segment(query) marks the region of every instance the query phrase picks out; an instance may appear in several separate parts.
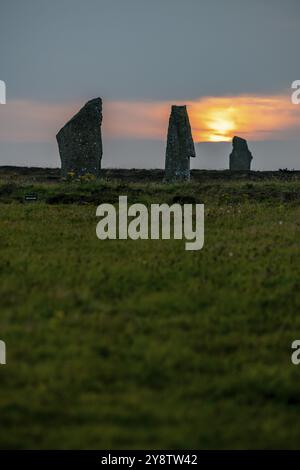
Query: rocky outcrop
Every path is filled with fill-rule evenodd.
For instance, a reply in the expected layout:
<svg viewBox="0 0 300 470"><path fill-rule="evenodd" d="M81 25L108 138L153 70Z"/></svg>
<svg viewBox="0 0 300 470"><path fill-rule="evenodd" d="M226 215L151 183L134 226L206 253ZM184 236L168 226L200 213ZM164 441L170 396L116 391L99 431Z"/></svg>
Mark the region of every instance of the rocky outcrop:
<svg viewBox="0 0 300 470"><path fill-rule="evenodd" d="M69 121L65 125L58 133L56 137L58 143L61 161L61 171L63 176L67 176L69 173L73 173L77 176L81 176L87 174L91 174L97 177L100 177L102 153L103 153L102 146L101 128L102 120L102 102L101 98L96 98L87 102L83 108Z"/></svg>
<svg viewBox="0 0 300 470"><path fill-rule="evenodd" d="M190 180L190 157L195 157L196 155L189 119L186 106L172 106L169 122L166 153L165 168L165 178L167 181L180 180Z"/></svg>
<svg viewBox="0 0 300 470"><path fill-rule="evenodd" d="M249 171L251 167L251 162L253 158L251 153L248 148L247 141L239 137L235 136L232 141L233 145L233 149L230 155L230 171Z"/></svg>

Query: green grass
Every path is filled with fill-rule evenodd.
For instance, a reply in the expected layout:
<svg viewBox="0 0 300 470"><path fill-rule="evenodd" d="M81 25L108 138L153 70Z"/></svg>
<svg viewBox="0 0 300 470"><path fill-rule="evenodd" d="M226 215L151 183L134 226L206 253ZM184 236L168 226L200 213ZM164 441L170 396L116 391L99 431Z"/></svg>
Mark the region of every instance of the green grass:
<svg viewBox="0 0 300 470"><path fill-rule="evenodd" d="M300 369L290 363L291 342L300 337L300 226L299 181L270 181L264 182L221 181L180 185L126 183L115 181L99 183L21 184L2 182L0 213L0 336L7 344L7 366L0 366L0 447L21 449L68 448L188 449L235 448L299 448L300 430L297 420L300 409ZM172 202L174 197L193 197L195 202L205 202L205 246L200 252L184 251L184 241L99 241L96 237L96 204L103 202L116 202L119 195L128 195L129 202ZM25 192L38 192L39 203L21 204Z"/></svg>

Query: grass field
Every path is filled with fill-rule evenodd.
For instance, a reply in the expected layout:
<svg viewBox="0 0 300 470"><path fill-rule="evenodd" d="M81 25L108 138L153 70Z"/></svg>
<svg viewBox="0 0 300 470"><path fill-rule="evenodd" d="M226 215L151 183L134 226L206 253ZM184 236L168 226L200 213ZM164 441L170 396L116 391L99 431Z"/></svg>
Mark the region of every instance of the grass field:
<svg viewBox="0 0 300 470"><path fill-rule="evenodd" d="M37 181L26 176L18 178L0 176L0 306L0 337L7 345L7 365L0 367L0 447L21 449L68 448L125 449L300 448L300 368L291 364L291 342L300 338L300 177L259 179L241 178L207 179L180 185L166 185L160 182L130 182L115 180L79 183ZM128 195L128 203L141 202L146 204L189 200L205 203L205 245L202 251L185 252L183 241L99 241L96 237L96 206L103 202L117 202L119 195ZM38 202L24 203L24 193L35 192L38 196Z"/></svg>

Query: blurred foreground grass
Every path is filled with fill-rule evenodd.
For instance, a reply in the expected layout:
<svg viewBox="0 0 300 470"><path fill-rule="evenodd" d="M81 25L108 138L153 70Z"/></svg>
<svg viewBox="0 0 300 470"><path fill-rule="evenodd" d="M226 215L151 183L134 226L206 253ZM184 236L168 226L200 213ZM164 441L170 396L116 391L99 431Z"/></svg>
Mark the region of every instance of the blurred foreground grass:
<svg viewBox="0 0 300 470"><path fill-rule="evenodd" d="M184 449L237 448L299 448L300 430L297 419L300 408L300 369L290 363L291 342L300 337L300 257L299 242L300 226L299 181L223 181L175 185L127 183L115 181L85 183L25 184L3 181L0 187L0 306L0 338L7 344L7 366L0 366L0 448L60 448L128 448ZM118 195L127 195L129 203L167 202L191 200L205 203L205 247L201 252L184 251L184 241L99 241L96 237L96 205L102 202L117 202ZM37 192L38 203L23 203L25 192Z"/></svg>

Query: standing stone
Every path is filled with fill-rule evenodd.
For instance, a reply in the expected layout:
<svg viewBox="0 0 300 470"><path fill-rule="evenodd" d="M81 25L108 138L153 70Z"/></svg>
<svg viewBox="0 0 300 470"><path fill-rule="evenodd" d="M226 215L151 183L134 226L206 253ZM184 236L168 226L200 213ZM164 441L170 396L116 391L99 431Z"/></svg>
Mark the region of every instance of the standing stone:
<svg viewBox="0 0 300 470"><path fill-rule="evenodd" d="M190 180L190 157L195 157L196 155L189 119L186 106L172 106L169 122L167 141L165 167L165 178L167 181L178 180Z"/></svg>
<svg viewBox="0 0 300 470"><path fill-rule="evenodd" d="M239 137L235 136L233 139L233 149L230 155L230 171L249 171L250 169L252 159L252 155L248 148L247 141Z"/></svg>
<svg viewBox="0 0 300 470"><path fill-rule="evenodd" d="M97 177L100 176L102 153L103 153L102 146L101 130L102 118L102 102L101 98L96 98L87 102L81 110L69 121L65 125L58 133L56 137L58 143L61 161L61 171L63 176L67 176L67 173L74 172L76 176L81 176L87 174L91 174Z"/></svg>

